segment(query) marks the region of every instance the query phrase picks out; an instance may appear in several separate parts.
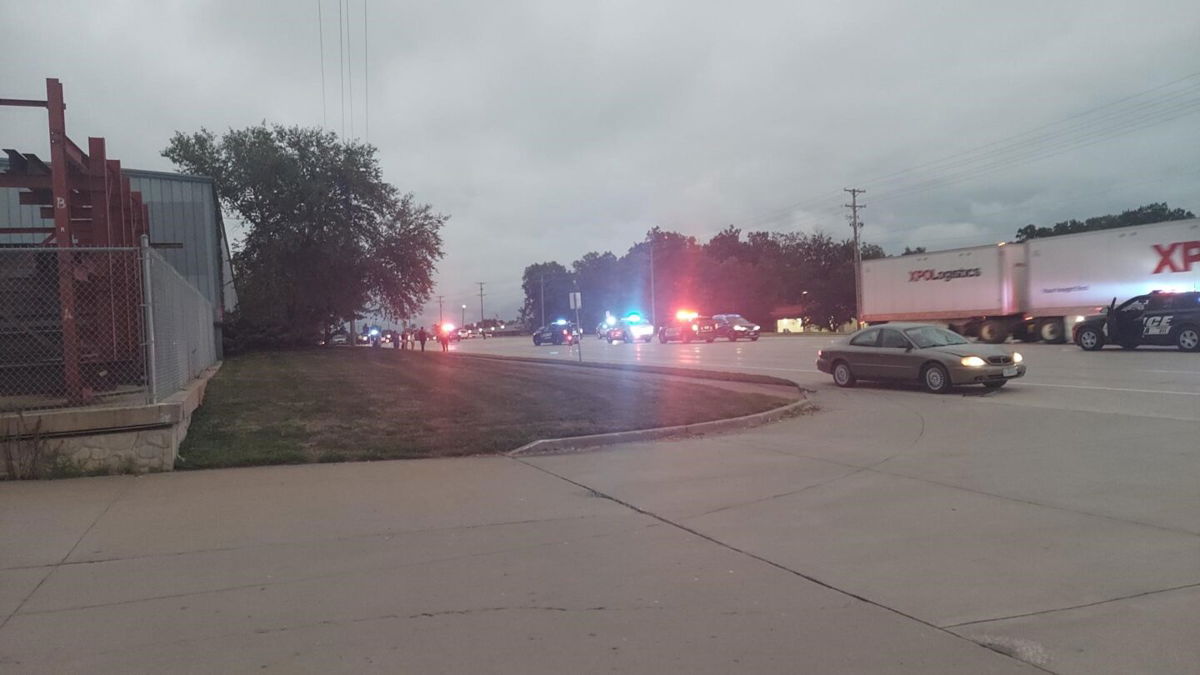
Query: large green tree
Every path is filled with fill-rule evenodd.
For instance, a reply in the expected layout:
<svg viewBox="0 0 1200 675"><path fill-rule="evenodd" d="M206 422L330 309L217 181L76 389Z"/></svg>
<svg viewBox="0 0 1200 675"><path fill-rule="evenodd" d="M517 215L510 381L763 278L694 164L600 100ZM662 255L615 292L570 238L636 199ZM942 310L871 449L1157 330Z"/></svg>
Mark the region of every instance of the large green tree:
<svg viewBox="0 0 1200 675"><path fill-rule="evenodd" d="M162 154L184 171L213 177L222 207L247 225L246 238L233 258L239 284L238 330L244 334L271 337L271 343L305 344L368 306L396 319L416 314L431 294L434 265L442 256L440 230L448 218L384 182L373 145L341 141L335 134L317 129L263 124L217 135L206 129L188 135L178 131Z"/></svg>
<svg viewBox="0 0 1200 675"><path fill-rule="evenodd" d="M1153 203L1125 211L1119 214L1093 217L1082 221L1075 219L1058 222L1052 227L1042 227L1032 224L1019 228L1016 233L1016 241L1023 242L1032 239L1091 231L1124 227L1195 218L1194 213L1184 209L1172 209L1165 203Z"/></svg>
<svg viewBox="0 0 1200 675"><path fill-rule="evenodd" d="M526 266L521 284L526 296L518 319L531 330L561 318L573 317L573 313L569 309L569 293L575 290L575 276L556 260Z"/></svg>

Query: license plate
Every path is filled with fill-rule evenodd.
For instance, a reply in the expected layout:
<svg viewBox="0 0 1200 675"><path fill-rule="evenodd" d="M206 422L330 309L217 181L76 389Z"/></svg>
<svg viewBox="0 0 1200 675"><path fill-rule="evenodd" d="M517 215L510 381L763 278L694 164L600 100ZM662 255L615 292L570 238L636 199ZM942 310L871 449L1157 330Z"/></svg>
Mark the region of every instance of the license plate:
<svg viewBox="0 0 1200 675"><path fill-rule="evenodd" d="M1018 367L1012 366L1014 367L1007 367L1003 369L1002 373L1004 377L1013 377L1017 375L1019 371Z"/></svg>

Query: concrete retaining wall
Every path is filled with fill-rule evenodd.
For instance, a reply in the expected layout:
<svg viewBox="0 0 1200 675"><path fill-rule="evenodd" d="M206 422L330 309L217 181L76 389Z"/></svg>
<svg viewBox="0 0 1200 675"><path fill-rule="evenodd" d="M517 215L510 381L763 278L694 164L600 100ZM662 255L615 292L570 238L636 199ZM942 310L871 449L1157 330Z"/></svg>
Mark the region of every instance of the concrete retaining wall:
<svg viewBox="0 0 1200 675"><path fill-rule="evenodd" d="M219 363L204 372L185 389L155 405L40 411L17 415L0 415L0 439L9 439L8 448L36 443L41 445L43 459L50 464L56 463L74 473L146 473L172 470L181 444L186 435L193 414L202 402L208 382L220 367ZM8 478L5 463L0 460L0 478Z"/></svg>

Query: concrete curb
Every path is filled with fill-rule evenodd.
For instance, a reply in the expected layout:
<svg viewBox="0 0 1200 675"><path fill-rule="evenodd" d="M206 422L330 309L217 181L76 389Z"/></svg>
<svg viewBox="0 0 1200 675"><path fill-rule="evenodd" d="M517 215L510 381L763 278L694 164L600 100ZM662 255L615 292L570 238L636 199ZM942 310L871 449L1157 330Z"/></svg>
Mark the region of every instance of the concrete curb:
<svg viewBox="0 0 1200 675"><path fill-rule="evenodd" d="M486 354L460 354L464 357L530 363L541 363L555 366L604 369L673 377L684 377L715 382L739 382L752 384L786 386L795 389L800 398L788 404L765 411L739 417L706 421L693 424L605 433L582 436L538 440L502 454L514 458L548 454L616 444L668 438L686 437L756 427L816 409L806 395L812 392L792 381L777 377L726 371L709 371L680 367L649 366L600 362L578 362L546 358L514 357Z"/></svg>
<svg viewBox="0 0 1200 675"><path fill-rule="evenodd" d="M805 397L784 406L761 412L734 418L722 419L677 426L625 431L574 437L537 440L504 454L513 458L553 454L569 451L625 443L683 437L751 428L773 422L816 409L814 404Z"/></svg>

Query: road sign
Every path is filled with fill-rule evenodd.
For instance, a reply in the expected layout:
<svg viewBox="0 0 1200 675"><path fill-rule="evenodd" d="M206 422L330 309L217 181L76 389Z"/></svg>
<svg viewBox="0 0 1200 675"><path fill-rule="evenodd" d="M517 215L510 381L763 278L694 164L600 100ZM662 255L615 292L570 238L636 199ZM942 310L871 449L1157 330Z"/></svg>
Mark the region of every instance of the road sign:
<svg viewBox="0 0 1200 675"><path fill-rule="evenodd" d="M569 295L570 309L577 310L582 308L581 297L581 292L570 292Z"/></svg>

